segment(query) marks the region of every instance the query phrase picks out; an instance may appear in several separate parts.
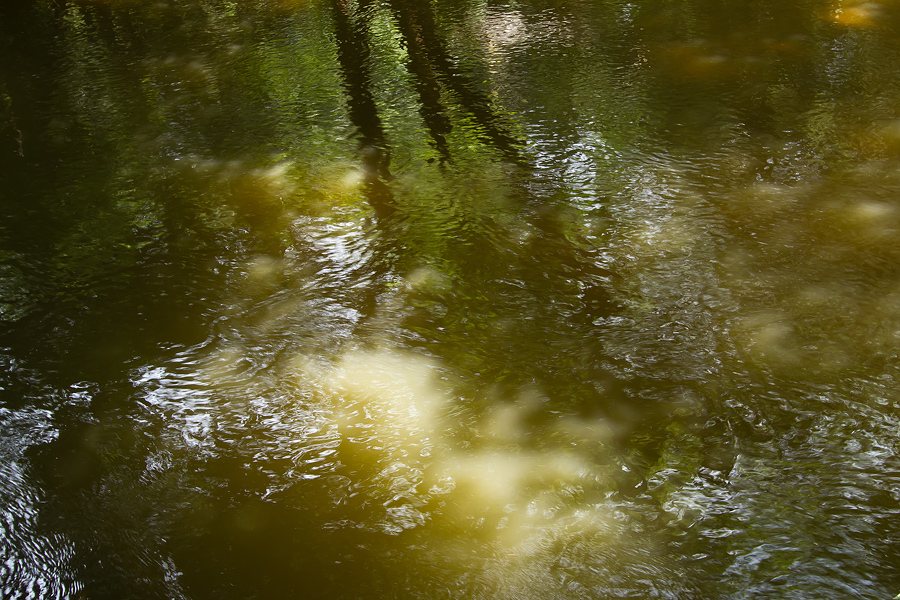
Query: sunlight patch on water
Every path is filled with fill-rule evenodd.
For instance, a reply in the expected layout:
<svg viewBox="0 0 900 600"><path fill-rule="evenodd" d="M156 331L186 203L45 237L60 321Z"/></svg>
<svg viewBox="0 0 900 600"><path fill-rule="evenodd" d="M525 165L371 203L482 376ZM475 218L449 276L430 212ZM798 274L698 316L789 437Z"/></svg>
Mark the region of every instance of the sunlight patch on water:
<svg viewBox="0 0 900 600"><path fill-rule="evenodd" d="M258 256L250 260L247 266L248 284L253 287L259 287L264 289L270 287L280 275L282 271L282 263L280 260L270 256Z"/></svg>
<svg viewBox="0 0 900 600"><path fill-rule="evenodd" d="M302 452L311 462L297 462L297 477L310 468L322 475L332 471L334 480L335 501L354 509L341 523L395 534L408 529L420 529L433 535L453 531L464 535L458 540L465 548L454 571L476 558L482 564L503 556L500 566L485 577L523 577L536 563L556 559L547 555L548 544L566 545L567 538L615 553L616 536L609 533L621 528L605 503L613 484L593 456L610 438L610 429L602 420L571 417L547 434L538 433L527 421L542 407L540 397L526 391L510 404L498 397L480 420L468 417L448 382L446 369L436 360L386 347L370 350L351 350L326 363L299 354L292 359L290 371L304 390L318 390L319 403L329 406L318 429L336 436L325 454ZM454 559L449 553L435 559L441 564ZM317 445L318 433L302 444ZM532 447L540 439L541 449Z"/></svg>
<svg viewBox="0 0 900 600"><path fill-rule="evenodd" d="M862 0L839 0L834 6L829 14L830 20L841 25L853 27L867 27L875 25L881 21L883 8L881 3Z"/></svg>
<svg viewBox="0 0 900 600"><path fill-rule="evenodd" d="M874 199L849 197L834 202L828 206L834 223L833 239L852 245L861 250L872 249L878 250L883 246L888 250L899 251L900 227L900 208L890 203Z"/></svg>
<svg viewBox="0 0 900 600"><path fill-rule="evenodd" d="M801 350L798 344L790 320L786 315L772 312L765 312L746 317L737 329L745 331L747 335L744 345L753 355L771 364L784 367L796 366L799 362Z"/></svg>
<svg viewBox="0 0 900 600"><path fill-rule="evenodd" d="M340 395L344 405L337 407L336 416L338 423L350 427L356 417L365 417L365 426L371 425L377 428L379 437L413 441L420 443L427 442L440 428L437 421L439 413L446 403L446 398L434 385L432 381L435 365L420 357L412 355L408 356L381 351L373 353L353 352L344 355L327 377L325 387Z"/></svg>
<svg viewBox="0 0 900 600"><path fill-rule="evenodd" d="M409 291L415 293L438 293L445 290L449 287L450 283L449 277L439 270L433 267L427 266L423 266L415 269L406 275L405 280Z"/></svg>
<svg viewBox="0 0 900 600"><path fill-rule="evenodd" d="M353 168L349 168L339 180L339 187L346 191L355 190L365 181L366 177L365 172L359 169Z"/></svg>
<svg viewBox="0 0 900 600"><path fill-rule="evenodd" d="M770 183L757 182L743 190L739 190L724 208L735 213L744 213L739 216L755 219L762 217L770 217L784 210L789 209L797 203L797 189L782 185Z"/></svg>
<svg viewBox="0 0 900 600"><path fill-rule="evenodd" d="M737 75L739 71L735 61L726 53L727 49L714 47L710 44L698 40L685 43L678 43L662 45L658 51L658 57L671 71L685 78L698 80L728 78Z"/></svg>

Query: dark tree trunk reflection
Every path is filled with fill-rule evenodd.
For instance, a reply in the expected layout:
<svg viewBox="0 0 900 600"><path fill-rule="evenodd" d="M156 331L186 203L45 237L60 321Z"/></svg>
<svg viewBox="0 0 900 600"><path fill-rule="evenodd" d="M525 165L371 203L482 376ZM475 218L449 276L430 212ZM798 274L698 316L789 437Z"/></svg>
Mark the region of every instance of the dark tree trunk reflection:
<svg viewBox="0 0 900 600"><path fill-rule="evenodd" d="M375 100L370 89L372 81L370 69L371 52L369 46L367 20L362 4L355 12L348 0L332 0L338 49L338 56L347 96L347 104L351 121L358 130L361 156L364 167L364 180L366 187L367 198L380 220L388 217L394 210L394 197L386 183L392 178L390 171L390 150Z"/></svg>

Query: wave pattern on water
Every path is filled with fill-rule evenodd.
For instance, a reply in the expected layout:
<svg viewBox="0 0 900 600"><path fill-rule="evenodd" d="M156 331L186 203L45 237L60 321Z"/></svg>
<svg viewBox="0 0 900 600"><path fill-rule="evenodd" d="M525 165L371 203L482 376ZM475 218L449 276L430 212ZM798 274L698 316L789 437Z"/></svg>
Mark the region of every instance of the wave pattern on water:
<svg viewBox="0 0 900 600"><path fill-rule="evenodd" d="M0 407L0 501L0 592L3 598L19 600L67 599L76 595L82 587L73 572L70 562L74 556L74 544L63 535L43 532L39 523L39 516L44 494L33 487L28 472L29 464L24 454L28 446L47 442L56 435L49 412L38 410L14 412L4 407Z"/></svg>

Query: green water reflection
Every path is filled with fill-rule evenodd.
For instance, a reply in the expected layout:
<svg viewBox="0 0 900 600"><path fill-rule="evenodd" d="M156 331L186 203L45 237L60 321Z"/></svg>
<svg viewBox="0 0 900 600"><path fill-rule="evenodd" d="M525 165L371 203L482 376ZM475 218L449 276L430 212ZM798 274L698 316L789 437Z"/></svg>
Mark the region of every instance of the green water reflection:
<svg viewBox="0 0 900 600"><path fill-rule="evenodd" d="M541 0L501 3L464 0L41 1L0 8L0 508L0 584L3 598L872 598L893 598L899 591L900 390L900 13L894 1L712 2Z"/></svg>

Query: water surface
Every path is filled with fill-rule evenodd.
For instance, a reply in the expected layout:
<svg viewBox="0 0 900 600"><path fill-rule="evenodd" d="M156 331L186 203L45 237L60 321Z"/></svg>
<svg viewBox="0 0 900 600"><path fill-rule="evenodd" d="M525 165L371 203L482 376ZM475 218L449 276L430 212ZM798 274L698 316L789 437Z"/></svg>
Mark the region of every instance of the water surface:
<svg viewBox="0 0 900 600"><path fill-rule="evenodd" d="M0 9L0 581L3 598L347 598L448 598L888 599L900 593L900 456L900 101L900 13L895 2L520 1L182 0L39 1Z"/></svg>

